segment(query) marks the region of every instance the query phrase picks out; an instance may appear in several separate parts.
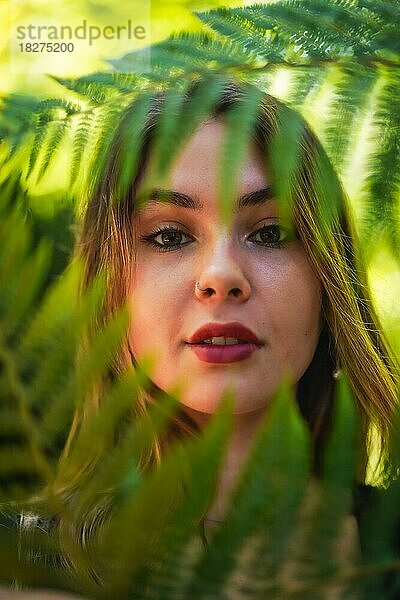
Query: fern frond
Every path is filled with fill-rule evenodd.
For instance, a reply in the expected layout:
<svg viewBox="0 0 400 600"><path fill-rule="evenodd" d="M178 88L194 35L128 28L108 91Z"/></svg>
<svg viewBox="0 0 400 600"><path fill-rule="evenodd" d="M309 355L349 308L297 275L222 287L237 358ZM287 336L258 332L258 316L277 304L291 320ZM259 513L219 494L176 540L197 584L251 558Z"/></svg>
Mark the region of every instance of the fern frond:
<svg viewBox="0 0 400 600"><path fill-rule="evenodd" d="M400 228L398 214L400 198L400 139L399 135L400 129L400 75L397 71L391 70L384 73L385 83L381 96L378 100L376 118L378 125L379 137L373 154L370 158L369 164L370 174L367 184L370 192L370 209L367 219L364 224L369 231L383 228L391 245L392 251L400 258Z"/></svg>
<svg viewBox="0 0 400 600"><path fill-rule="evenodd" d="M303 593L305 598L312 597L316 589L327 592L331 586L341 585L339 573L357 567L358 557L356 553L358 543L357 532L351 516L352 506L352 498L351 489L355 478L358 455L358 417L351 392L346 380L343 378L339 380L339 390L336 395L335 414L332 422L333 426L324 456L322 480L313 482L308 486L294 531L287 560L292 567L290 573L294 581L303 582ZM357 585L352 587L352 593L357 596ZM310 597L305 593L309 587Z"/></svg>
<svg viewBox="0 0 400 600"><path fill-rule="evenodd" d="M17 436L10 436L4 431L0 444L10 456L8 470L0 468L1 490L2 499L26 498L35 490L50 484L55 473L56 450L64 441L68 421L55 424L55 416L64 415L71 419L77 397L83 397L108 368L112 357L120 343L122 333L126 331L126 316L121 313L108 323L101 334L92 340L78 370L75 361L78 347L102 301L104 285L97 282L86 298L79 302L76 271L69 277L55 282L43 301L40 296L49 265L49 246L44 243L34 247L24 213L18 202L10 207L2 197L1 217L0 224L5 244L1 249L2 257L0 269L1 290L0 297L0 349L1 375L0 412L10 419L10 411L14 412L15 422L19 424ZM11 457L12 444L16 448L14 463Z"/></svg>
<svg viewBox="0 0 400 600"><path fill-rule="evenodd" d="M1 264L1 277L5 284L12 275L15 266L20 264L20 262L25 255L31 241L31 237L21 224L24 215L19 207L9 214L7 219L4 218L4 206L0 206L2 219L0 223L0 231L3 242L0 252ZM0 302L0 314L8 310L8 301Z"/></svg>
<svg viewBox="0 0 400 600"><path fill-rule="evenodd" d="M265 90L283 101L293 108L302 112L302 107L308 107L308 101L319 87L322 85L323 80L326 75L326 70L315 67L317 68L298 69L290 71L290 81L288 93L283 99L279 93L276 93L273 87L271 92L270 84L273 83L273 76L267 79Z"/></svg>
<svg viewBox="0 0 400 600"><path fill-rule="evenodd" d="M196 566L188 591L188 596L196 600L214 597L226 597L225 586L235 570L240 570L242 560L246 560L242 553L248 544L258 546L246 568L249 579L247 585L254 586L255 597L265 597L270 593L276 593L276 576L284 559L287 544L297 517L297 511L305 489L310 457L308 436L296 410L289 392L283 388L272 402L255 438L253 448L231 500L230 508L226 520L214 534L210 547Z"/></svg>
<svg viewBox="0 0 400 600"><path fill-rule="evenodd" d="M0 141L8 143L10 145L8 158L15 153L16 149L21 146L32 126L32 115L34 115L38 106L38 100L30 97L21 96L14 94L1 99L0 114Z"/></svg>
<svg viewBox="0 0 400 600"><path fill-rule="evenodd" d="M51 254L49 244L44 241L37 247L28 260L24 260L19 266L13 264L14 269L11 275L10 271L7 281L4 277L4 270L1 274L3 281L2 307L0 323L3 335L10 336L15 336L18 331L18 327L22 325L27 311L32 305L37 298L41 290L49 269Z"/></svg>
<svg viewBox="0 0 400 600"><path fill-rule="evenodd" d="M204 72L209 69L220 69L254 62L253 54L244 46L239 45L227 39L219 40L209 35L202 33L184 33L173 35L165 41L151 47L148 64L144 69L144 76L163 82L167 73L179 74ZM135 71L138 67L137 63L141 58L141 54L137 51L126 54L120 59L109 61L117 71Z"/></svg>
<svg viewBox="0 0 400 600"><path fill-rule="evenodd" d="M222 149L218 184L219 208L224 219L229 222L232 217L232 206L237 194L238 174L245 158L248 147L251 137L251 132L254 125L261 96L260 90L254 87L235 109L226 114L226 120L227 128Z"/></svg>
<svg viewBox="0 0 400 600"><path fill-rule="evenodd" d="M42 158L41 158L39 170L36 181L38 183L46 173L50 165L54 159L61 145L65 138L69 125L68 121L65 119L57 121L53 121L51 125L48 129L46 138L43 143L42 148Z"/></svg>
<svg viewBox="0 0 400 600"><path fill-rule="evenodd" d="M274 184L274 196L279 200L279 211L283 222L289 231L293 233L292 210L295 202L296 186L296 173L299 169L300 151L304 130L303 126L296 113L281 105L277 113L277 124L276 131L273 132L269 150L271 163L275 179Z"/></svg>
<svg viewBox="0 0 400 600"><path fill-rule="evenodd" d="M70 125L70 117L80 112L80 107L73 104L66 100L56 98L43 100L38 103L34 117L34 134L26 177L29 178L35 167L40 153L44 148L44 157L41 163L38 178L39 179L43 176L52 159L53 154L58 148L64 137L65 132Z"/></svg>
<svg viewBox="0 0 400 600"><path fill-rule="evenodd" d="M70 489L75 481L78 485L80 493L74 499L77 525L85 525L85 521L90 514L96 515L99 503L101 508L110 508L110 504L122 504L126 501L131 501L143 482L143 455L148 456L155 439L164 436L178 408L177 399L161 392L157 396L155 404L144 413L135 414L136 404L141 390L144 386L145 382L141 374L130 368L111 386L105 390L103 401L93 418L82 427L76 439L71 445L69 456L62 462L60 470L61 479ZM94 448L93 443L94 436L98 442Z"/></svg>
<svg viewBox="0 0 400 600"><path fill-rule="evenodd" d="M120 531L118 547L130 559L116 571L110 573L109 590L117 590L122 597L133 593L135 597L150 597L154 594L166 599L175 598L182 583L182 567L187 556L187 549L197 532L198 523L210 503L229 429L230 420L225 406L214 417L211 423L199 438L182 446L179 442L167 453L161 465L144 481L142 486L116 510L114 523L101 542L107 550L107 555L116 556L113 548L115 536L112 532L115 528ZM147 527L143 529L143 522L147 522Z"/></svg>
<svg viewBox="0 0 400 600"><path fill-rule="evenodd" d="M201 20L221 35L233 36L236 41L246 44L244 32L250 30L262 36L267 34L267 54L263 55L262 45L259 44L260 51L259 55L270 62L284 62L289 65L322 61L352 56L372 62L381 58L375 51L385 48L394 52L398 51L398 36L394 35L392 30L386 33L386 29L382 29L382 23L371 18L370 10L359 10L356 4L352 5L347 2L326 2L315 0L311 3L306 3L302 0L287 0L280 2L250 6L246 9L219 9L198 15ZM276 58L271 60L274 46L278 52Z"/></svg>
<svg viewBox="0 0 400 600"><path fill-rule="evenodd" d="M101 105L107 100L114 98L116 95L130 93L138 88L142 80L141 77L133 73L95 72L95 73L83 76L75 79L51 77L65 88L76 93L85 98L95 105Z"/></svg>
<svg viewBox="0 0 400 600"><path fill-rule="evenodd" d="M355 404L355 400L345 375L341 374L339 377L335 401L333 425L324 455L323 468L323 485L340 489L350 489L353 484L360 451L358 438L359 424L359 418Z"/></svg>
<svg viewBox="0 0 400 600"><path fill-rule="evenodd" d="M221 8L205 13L197 13L198 18L218 35L177 33L165 41L153 46L144 60L143 51L129 53L122 58L110 62L116 69L122 71L141 70L149 80L160 81L168 75L200 73L208 69L220 70L228 68L234 71L249 73L282 65L300 67L305 66L320 66L337 61L357 60L365 64L388 61L397 64L393 53L396 47L395 34L382 28L381 20L371 18L371 11L358 9L348 3L334 2L327 3L319 0L307 5L303 0L287 1L270 4L256 5L242 9L227 9Z"/></svg>
<svg viewBox="0 0 400 600"><path fill-rule="evenodd" d="M242 47L252 54L254 58L262 58L271 62L281 62L282 60L285 47L282 40L277 40L273 30L274 23L272 19L264 20L261 26L252 19L253 13L245 9L228 9L222 8L208 13L196 13L199 19L222 36L234 41L237 45Z"/></svg>
<svg viewBox="0 0 400 600"><path fill-rule="evenodd" d="M118 132L120 136L120 152L117 158L116 168L118 173L115 192L117 201L124 198L132 182L136 176L142 137L152 98L152 95L148 93L142 93L135 101L118 119Z"/></svg>
<svg viewBox="0 0 400 600"><path fill-rule="evenodd" d="M160 181L166 176L173 161L179 151L184 145L196 128L209 113L210 108L214 105L223 88L225 78L221 77L206 77L195 83L189 102L186 96L188 86L192 84L189 82L177 89L172 88L167 90L165 99L154 136L153 147L154 163L147 173L144 183L146 189L153 189L153 179Z"/></svg>
<svg viewBox="0 0 400 600"><path fill-rule="evenodd" d="M376 69L367 69L361 68L356 65L349 65L342 68L342 77L334 89L334 100L330 108L324 138L326 142L327 151L336 169L340 172L345 168L346 160L351 162L354 157L349 149L351 142L351 132L358 130L357 121L365 112L368 108L368 104L378 75Z"/></svg>
<svg viewBox="0 0 400 600"><path fill-rule="evenodd" d="M28 179L32 173L36 165L38 158L40 150L47 136L48 132L49 124L51 123L51 119L47 112L43 113L38 113L36 116L36 121L34 137L32 144L29 158L29 162L26 177Z"/></svg>
<svg viewBox="0 0 400 600"><path fill-rule="evenodd" d="M181 135L186 133L183 128L179 125L183 102L184 102L185 90L177 89L169 91L166 97L165 103L159 118L154 146L156 178L163 178L166 174L175 152L170 150L175 148L180 142Z"/></svg>
<svg viewBox="0 0 400 600"><path fill-rule="evenodd" d="M8 454L9 467L6 473L6 481L3 477L1 488L2 501L18 498L21 493L23 498L27 496L27 489L30 494L34 488L38 489L50 479L52 470L41 450L37 440L37 429L34 425L34 420L28 409L29 401L29 396L19 377L20 366L13 355L7 348L6 341L3 336L0 342L0 358L4 374L3 379L8 395L7 402L11 400L14 405L15 417L20 421L22 437L18 442L18 454L15 465L11 457L17 454L16 450L12 451L8 445L6 447ZM3 395L1 404L4 404L5 400ZM23 465L23 471L21 474L21 465ZM18 461L18 456L23 458Z"/></svg>
<svg viewBox="0 0 400 600"><path fill-rule="evenodd" d="M400 485L398 480L392 482L388 489L376 488L369 488L361 499L360 503L364 509L360 516L360 543L367 566L378 563L375 575L366 578L365 587L370 593L370 598L382 596L395 598L399 588L399 571L395 567L398 560L396 549L398 529L398 509L400 497ZM393 573L392 579L388 575L388 571Z"/></svg>
<svg viewBox="0 0 400 600"><path fill-rule="evenodd" d="M95 187L97 182L101 181L102 175L104 173L107 162L107 153L109 149L116 131L116 127L121 118L121 104L110 103L100 107L96 113L95 127L93 132L94 138L88 170L91 181L91 186Z"/></svg>
<svg viewBox="0 0 400 600"><path fill-rule="evenodd" d="M333 55L345 57L351 55L356 57L373 56L376 48L381 46L383 40L376 40L377 36L382 36L382 29L379 23L372 19L369 11L360 9L357 3L353 3L338 1L327 3L320 0L305 4L300 0L295 0L288 2L281 2L271 8L273 14L278 16L280 25L287 31L292 30L296 42L302 45L310 56L321 57L327 57ZM298 38L296 32L296 19L302 20ZM311 50L307 49L310 42Z"/></svg>
<svg viewBox="0 0 400 600"><path fill-rule="evenodd" d="M375 43L380 54L382 48L387 52L398 54L400 50L400 38L397 25L400 18L400 8L397 1L394 2L370 0L359 0L358 5L361 9L367 9L370 19L374 19L376 30Z"/></svg>
<svg viewBox="0 0 400 600"><path fill-rule="evenodd" d="M302 19L300 19L289 2L282 11L279 10L282 3L277 3L275 11L271 5L256 5L247 9L235 9L231 10L222 8L206 13L199 13L197 17L220 35L232 37L240 44L246 44L246 32L251 31L256 42L255 47L259 57L273 63L283 63L288 49L297 43L299 47L301 27L306 27L304 23L305 14L302 10ZM280 16L287 19L283 28L279 20ZM312 53L311 41L308 45L308 53ZM304 48L298 56L298 60L304 56ZM293 21L297 21L297 27L289 20L291 15ZM293 38L296 33L297 39Z"/></svg>
<svg viewBox="0 0 400 600"><path fill-rule="evenodd" d="M400 6L398 0L391 1L383 0L358 0L357 4L361 7L365 7L380 20L380 22L390 29L395 28L398 18L400 18Z"/></svg>
<svg viewBox="0 0 400 600"><path fill-rule="evenodd" d="M79 115L73 138L73 144L70 171L70 185L73 186L79 174L81 167L83 156L89 142L93 135L93 129L95 126L95 113L90 110Z"/></svg>

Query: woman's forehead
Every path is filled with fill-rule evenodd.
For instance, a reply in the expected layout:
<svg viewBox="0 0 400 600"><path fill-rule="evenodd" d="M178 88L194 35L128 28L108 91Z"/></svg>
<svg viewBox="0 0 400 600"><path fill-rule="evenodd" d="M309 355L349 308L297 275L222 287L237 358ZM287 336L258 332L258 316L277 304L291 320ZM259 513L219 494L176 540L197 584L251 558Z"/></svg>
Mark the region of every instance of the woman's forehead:
<svg viewBox="0 0 400 600"><path fill-rule="evenodd" d="M169 176L169 188L176 190L191 193L196 189L198 197L220 189L221 175L222 169L229 164L229 156L232 151L228 145L227 126L221 120L210 120L201 124L192 135L174 160ZM231 175L236 177L238 196L255 190L267 188L269 183L260 152L253 141L249 140L237 172Z"/></svg>

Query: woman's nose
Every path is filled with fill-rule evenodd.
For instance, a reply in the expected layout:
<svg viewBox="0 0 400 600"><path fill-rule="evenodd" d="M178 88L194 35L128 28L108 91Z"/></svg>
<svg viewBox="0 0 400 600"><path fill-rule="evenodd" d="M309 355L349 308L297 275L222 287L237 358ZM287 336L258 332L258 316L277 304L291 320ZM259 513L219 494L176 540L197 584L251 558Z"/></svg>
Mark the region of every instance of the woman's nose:
<svg viewBox="0 0 400 600"><path fill-rule="evenodd" d="M250 297L251 291L250 284L242 268L238 255L239 250L233 248L233 241L226 238L222 240L218 240L210 250L199 277L195 284L195 293L197 298L202 301L209 298L216 300L225 300L229 298L235 298L239 301L244 302Z"/></svg>

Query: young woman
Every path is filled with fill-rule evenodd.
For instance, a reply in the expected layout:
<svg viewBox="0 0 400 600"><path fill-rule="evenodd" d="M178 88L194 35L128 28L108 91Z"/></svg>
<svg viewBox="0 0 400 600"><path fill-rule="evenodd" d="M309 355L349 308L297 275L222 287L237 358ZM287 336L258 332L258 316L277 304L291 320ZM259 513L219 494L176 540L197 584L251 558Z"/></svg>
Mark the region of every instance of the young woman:
<svg viewBox="0 0 400 600"><path fill-rule="evenodd" d="M178 397L181 408L166 435L155 439L149 453L141 459L142 468L159 460L171 438L200 431L219 405L225 392L234 393L233 428L214 503L206 517L210 522L224 520L228 498L258 426L283 378L289 379L294 388L299 407L311 430L317 473L324 439L329 429L338 373L346 371L361 417L363 457L360 466L360 481L364 479L372 428L385 458L396 399L394 361L371 305L364 271L354 252L353 238L342 188L318 140L299 116L269 95L259 94L253 119L246 119L246 142L229 211L221 209L221 159L229 149L230 125L255 92L251 85L226 82L200 121L190 127L172 162L168 177L161 177L153 167L170 91L153 95L140 136L135 169L126 190L121 194L120 179L126 175L122 158L140 103L129 105L117 127L105 169L94 186L84 220L78 253L84 258L86 285L104 268L109 276L103 320L127 303L131 316L125 342L114 362L111 377L133 363L139 370L153 357L153 368L147 373L151 383L135 403L136 414L144 414L160 390ZM279 198L281 166L287 157L276 152L290 124L297 130L296 147L288 150L287 160L296 155L298 164L289 173L289 205ZM74 432L101 402L101 388L76 416ZM200 84L189 88L179 109L187 116Z"/></svg>

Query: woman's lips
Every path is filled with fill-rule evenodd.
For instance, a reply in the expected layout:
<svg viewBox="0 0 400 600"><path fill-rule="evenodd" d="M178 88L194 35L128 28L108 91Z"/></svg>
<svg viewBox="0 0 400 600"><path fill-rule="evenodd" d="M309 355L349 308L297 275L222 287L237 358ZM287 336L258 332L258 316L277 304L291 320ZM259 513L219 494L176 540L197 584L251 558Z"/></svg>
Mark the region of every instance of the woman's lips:
<svg viewBox="0 0 400 600"><path fill-rule="evenodd" d="M255 344L245 342L237 344L227 345L197 344L188 344L188 346L195 354L200 361L211 363L231 363L244 360L250 357L252 353L260 347Z"/></svg>
<svg viewBox="0 0 400 600"><path fill-rule="evenodd" d="M238 322L231 323L208 323L197 330L189 339L187 343L188 347L195 353L199 360L210 363L230 363L244 360L248 358L259 348L263 345L251 330ZM233 340L237 340L236 344Z"/></svg>

